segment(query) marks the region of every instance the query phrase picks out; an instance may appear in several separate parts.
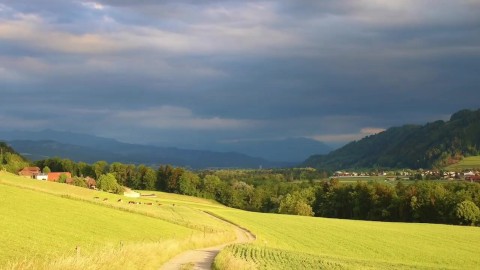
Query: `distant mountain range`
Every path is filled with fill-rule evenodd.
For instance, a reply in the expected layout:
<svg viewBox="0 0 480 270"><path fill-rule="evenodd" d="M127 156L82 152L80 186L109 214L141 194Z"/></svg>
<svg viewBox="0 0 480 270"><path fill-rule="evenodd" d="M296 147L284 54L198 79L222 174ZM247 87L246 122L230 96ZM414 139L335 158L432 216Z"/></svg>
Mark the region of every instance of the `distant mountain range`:
<svg viewBox="0 0 480 270"><path fill-rule="evenodd" d="M383 132L350 143L326 155L314 155L307 159L302 165L321 169L332 170L359 168L428 168L434 167L439 168L454 162L464 156L480 154L480 110L462 110L452 115L449 121L437 121L423 125L405 125L401 127L393 127Z"/></svg>
<svg viewBox="0 0 480 270"><path fill-rule="evenodd" d="M230 151L237 152L256 157L260 157L275 162L286 162L299 164L308 157L315 154L326 154L333 150L331 147L322 142L305 138L285 138L287 139L275 140L254 140L231 142L219 143L215 145L212 145L208 148L216 151Z"/></svg>
<svg viewBox="0 0 480 270"><path fill-rule="evenodd" d="M218 151L192 150L169 147L123 143L113 139L105 138L84 134L51 130L44 130L39 132L23 131L8 131L0 132L0 140L4 140L17 151L31 160L38 160L53 157L69 158L75 161L82 161L90 163L100 160L111 162L117 161L127 163L155 165L162 164L169 164L194 168L207 168L212 167L225 168L230 167L235 168L282 167L295 165L300 162L282 162L282 160L291 160L290 154L294 156L295 160L301 160L310 155L310 151L326 151L327 147L321 143L310 142L310 146L318 146L309 148L309 140L295 139L260 144L256 142L249 146L248 144L236 145L229 151ZM265 158L252 156L261 156L277 157L271 161ZM242 154L232 149L242 149L243 146L246 150ZM294 146L297 141L298 146Z"/></svg>

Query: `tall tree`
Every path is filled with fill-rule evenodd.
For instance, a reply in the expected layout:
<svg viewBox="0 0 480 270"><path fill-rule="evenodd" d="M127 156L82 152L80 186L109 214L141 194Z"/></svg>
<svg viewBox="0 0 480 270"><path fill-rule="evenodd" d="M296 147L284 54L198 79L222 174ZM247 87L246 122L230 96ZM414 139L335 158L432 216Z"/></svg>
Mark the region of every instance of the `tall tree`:
<svg viewBox="0 0 480 270"><path fill-rule="evenodd" d="M179 193L182 194L190 195L195 196L199 194L198 189L198 188L200 184L200 179L198 175L192 172L186 171L181 175L181 176L179 180Z"/></svg>
<svg viewBox="0 0 480 270"><path fill-rule="evenodd" d="M146 167L144 172L142 176L141 185L143 189L148 190L155 190L155 185L157 177L156 176L155 170L149 167Z"/></svg>
<svg viewBox="0 0 480 270"><path fill-rule="evenodd" d="M128 177L127 169L127 165L123 164L119 162L114 162L110 164L109 168L109 172L115 175L115 176L117 180L120 185L126 185Z"/></svg>
<svg viewBox="0 0 480 270"><path fill-rule="evenodd" d="M45 166L42 170L43 173L46 174L50 173L51 171L51 169L47 166Z"/></svg>
<svg viewBox="0 0 480 270"><path fill-rule="evenodd" d="M105 161L97 161L92 165L93 169L94 172L97 179L99 179L101 175L105 174L106 172L107 167L108 163Z"/></svg>

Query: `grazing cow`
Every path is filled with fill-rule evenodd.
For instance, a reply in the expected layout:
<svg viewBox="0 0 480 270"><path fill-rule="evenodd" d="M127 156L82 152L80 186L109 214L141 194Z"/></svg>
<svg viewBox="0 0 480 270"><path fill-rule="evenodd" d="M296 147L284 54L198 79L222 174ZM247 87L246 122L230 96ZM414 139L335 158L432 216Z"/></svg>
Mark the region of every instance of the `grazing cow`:
<svg viewBox="0 0 480 270"><path fill-rule="evenodd" d="M146 205L153 205L153 203L149 202L151 203L143 203Z"/></svg>
<svg viewBox="0 0 480 270"><path fill-rule="evenodd" d="M103 201L107 201L108 199L109 198L104 198Z"/></svg>
<svg viewBox="0 0 480 270"><path fill-rule="evenodd" d="M161 206L163 204L159 203L158 202L158 206Z"/></svg>
<svg viewBox="0 0 480 270"><path fill-rule="evenodd" d="M137 204L133 201L129 201L128 204Z"/></svg>
<svg viewBox="0 0 480 270"><path fill-rule="evenodd" d="M117 202L122 202L123 200L122 199L118 199Z"/></svg>
<svg viewBox="0 0 480 270"><path fill-rule="evenodd" d="M94 199L99 199L99 197L94 197Z"/></svg>

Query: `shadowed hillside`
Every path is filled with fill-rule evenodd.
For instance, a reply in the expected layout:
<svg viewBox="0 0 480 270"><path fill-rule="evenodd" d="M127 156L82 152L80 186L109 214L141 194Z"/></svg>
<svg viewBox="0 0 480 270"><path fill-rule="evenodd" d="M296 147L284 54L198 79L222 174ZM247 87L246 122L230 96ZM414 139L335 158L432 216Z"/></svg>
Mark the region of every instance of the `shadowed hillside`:
<svg viewBox="0 0 480 270"><path fill-rule="evenodd" d="M449 121L437 121L423 125L405 125L401 127L393 127L378 134L369 136L361 140L352 142L337 150L333 151L327 155L313 155L301 165L331 170L351 168L371 168L376 167L399 168L423 168L442 167L455 162L465 156L477 155L480 151L480 111L462 110L452 115Z"/></svg>

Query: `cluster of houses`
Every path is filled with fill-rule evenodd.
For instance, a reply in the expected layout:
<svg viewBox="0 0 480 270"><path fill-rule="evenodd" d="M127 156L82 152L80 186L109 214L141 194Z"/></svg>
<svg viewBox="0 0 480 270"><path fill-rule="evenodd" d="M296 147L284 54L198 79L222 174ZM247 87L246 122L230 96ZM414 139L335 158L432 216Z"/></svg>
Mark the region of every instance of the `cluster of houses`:
<svg viewBox="0 0 480 270"><path fill-rule="evenodd" d="M34 179L41 180L45 181L58 182L61 176L64 175L66 176L66 183L69 184L73 184L73 180L74 181L70 172L56 172L42 173L42 172L39 167L26 167L21 170L17 173L21 176L28 177ZM85 177L85 181L89 189L90 188L95 189L96 185L96 180L90 177Z"/></svg>
<svg viewBox="0 0 480 270"><path fill-rule="evenodd" d="M473 182L480 182L480 172L478 171L472 172L474 171L471 171L463 174L465 180Z"/></svg>
<svg viewBox="0 0 480 270"><path fill-rule="evenodd" d="M409 171L404 170L400 171L364 172L358 172L338 171L333 174L333 178L350 178L352 177L357 178L379 176L384 176L389 179L391 178L396 179L403 179L407 180L413 178L418 175L423 179L433 179L456 180L463 180L473 182L480 182L480 171L476 170L477 171L473 170L461 172L446 171L430 170L425 170Z"/></svg>

